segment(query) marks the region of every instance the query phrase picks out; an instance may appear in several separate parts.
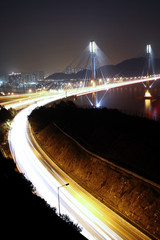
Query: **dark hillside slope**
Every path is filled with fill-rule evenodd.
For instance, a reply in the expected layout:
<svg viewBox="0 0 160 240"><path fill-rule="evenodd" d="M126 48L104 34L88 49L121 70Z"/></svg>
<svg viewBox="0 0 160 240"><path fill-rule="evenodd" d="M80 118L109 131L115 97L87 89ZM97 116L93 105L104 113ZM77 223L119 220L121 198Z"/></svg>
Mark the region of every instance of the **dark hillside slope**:
<svg viewBox="0 0 160 240"><path fill-rule="evenodd" d="M121 113L117 110L101 109L84 109L78 108L71 102L66 103L62 102L54 108L40 108L33 111L30 117L35 119L37 124L37 131L39 131L50 123L54 122L77 140L88 149L109 160L119 165L135 172L160 184L160 153L159 149L160 143L160 123L155 121L143 118L130 116Z"/></svg>
<svg viewBox="0 0 160 240"><path fill-rule="evenodd" d="M42 199L36 195L32 193L33 187L31 183L25 179L23 175L16 171L15 172L16 167L13 161L9 159L5 159L0 152L0 176L1 190L0 205L1 231L1 235L6 239L14 238L17 239L22 239L28 237L36 240L39 236L45 239L53 238L51 239L70 239L74 240L77 239L81 240L86 239L77 231L77 227L71 222L67 223L64 221L56 214L55 209L51 209L49 205Z"/></svg>
<svg viewBox="0 0 160 240"><path fill-rule="evenodd" d="M122 77L133 77L138 76L147 75L147 61L146 57L141 57L137 58L134 58L128 59L116 65L106 65L102 66L96 70L96 74L98 78L109 77L117 77L115 76ZM82 79L86 78L86 70L89 77L90 76L91 78L91 71L85 69L82 71L80 71L75 74L75 73L68 74L64 73L54 73L47 77L46 79L62 80L63 79L69 80L70 79ZM160 73L160 59L158 58L153 60L153 64L155 73L158 74ZM150 73L148 74L153 74L153 69L150 69Z"/></svg>
<svg viewBox="0 0 160 240"><path fill-rule="evenodd" d="M158 209L160 209L160 189L155 187L116 167L107 162L105 162L98 158L88 153L77 145L74 141L67 136L53 124L50 124L40 131L36 136L40 144L45 150L56 164L72 178L89 192L109 207L117 212L121 215L144 229L155 236L160 237L160 213ZM32 121L32 126L34 130L35 125Z"/></svg>
<svg viewBox="0 0 160 240"><path fill-rule="evenodd" d="M157 185L153 185L139 177L111 163L113 162L124 167L133 169L151 177L156 173L152 170L157 168L156 174L158 174L159 168L159 157L155 159L155 153L159 153L159 139L160 127L158 123L144 119L127 116L115 110L101 109L79 109L71 102L66 103L62 102L54 108L40 108L33 111L29 118L32 127L40 144L51 157L54 162L88 191L105 204L110 207L133 223L141 227L141 228L159 239L160 237L160 189ZM92 151L106 156L110 156L109 161L100 158L89 153L82 148L71 138L63 132L64 131L75 138L84 146ZM63 130L56 126L54 122L60 126ZM145 152L142 151L145 147ZM150 158L152 154L153 158Z"/></svg>

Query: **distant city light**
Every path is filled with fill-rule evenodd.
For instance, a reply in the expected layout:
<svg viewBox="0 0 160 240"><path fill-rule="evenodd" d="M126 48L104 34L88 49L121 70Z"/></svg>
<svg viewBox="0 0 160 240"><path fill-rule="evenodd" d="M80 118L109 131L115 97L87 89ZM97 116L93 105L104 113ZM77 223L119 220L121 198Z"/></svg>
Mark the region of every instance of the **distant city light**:
<svg viewBox="0 0 160 240"><path fill-rule="evenodd" d="M13 72L8 75L10 76L17 75L21 75L21 73L17 73Z"/></svg>

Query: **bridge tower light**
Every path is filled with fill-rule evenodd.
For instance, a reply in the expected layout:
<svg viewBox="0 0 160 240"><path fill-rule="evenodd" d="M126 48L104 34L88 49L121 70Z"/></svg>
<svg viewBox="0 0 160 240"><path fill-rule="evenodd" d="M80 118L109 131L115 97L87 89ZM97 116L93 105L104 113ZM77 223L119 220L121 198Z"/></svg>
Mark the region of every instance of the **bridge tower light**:
<svg viewBox="0 0 160 240"><path fill-rule="evenodd" d="M96 46L95 41L92 40L89 45L91 59L91 63L92 79L93 86L95 89L96 85ZM94 92L93 94L92 92L93 107L96 107L96 92Z"/></svg>
<svg viewBox="0 0 160 240"><path fill-rule="evenodd" d="M148 54L151 54L151 45L149 44L147 44L146 50Z"/></svg>
<svg viewBox="0 0 160 240"><path fill-rule="evenodd" d="M90 53L95 53L95 41L91 41L90 44Z"/></svg>
<svg viewBox="0 0 160 240"><path fill-rule="evenodd" d="M147 76L151 75L150 74L151 64L152 58L151 60L152 56L152 51L151 44L147 44L146 50L147 54ZM151 82L147 81L146 84L147 91L146 89L144 97L147 98L151 98L152 97L150 91L149 93L150 83Z"/></svg>
<svg viewBox="0 0 160 240"><path fill-rule="evenodd" d="M91 64L92 76L92 80L95 80L96 78L96 67L95 63L96 53L96 45L94 40L92 40L89 45L91 58Z"/></svg>

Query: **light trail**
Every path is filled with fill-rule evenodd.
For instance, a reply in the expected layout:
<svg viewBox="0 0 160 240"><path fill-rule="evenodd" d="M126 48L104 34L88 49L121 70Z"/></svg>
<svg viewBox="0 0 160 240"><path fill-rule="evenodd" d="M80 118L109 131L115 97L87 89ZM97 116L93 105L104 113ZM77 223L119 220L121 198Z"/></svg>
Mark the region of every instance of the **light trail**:
<svg viewBox="0 0 160 240"><path fill-rule="evenodd" d="M96 199L61 170L46 154L36 142L28 124L27 117L35 107L44 105L54 100L62 98L66 94L60 94L44 100L40 100L37 102L19 112L14 119L9 135L9 144L12 155L19 169L34 185L38 194L43 198L52 206L58 208L57 187L68 182L71 184L66 188L61 189L60 196L61 212L70 216L70 218L79 223L83 228L82 234L89 239L104 239L111 240L115 239L120 240L120 239L129 240L149 240L150 238L137 229L104 205ZM78 91L72 90L66 95L74 95Z"/></svg>
<svg viewBox="0 0 160 240"><path fill-rule="evenodd" d="M38 102L44 100L51 102L51 100L56 100L56 97L61 98L59 97L63 98L65 97L65 93L64 91L60 91L62 92L53 95L53 93L47 92L40 93L36 93L20 95L15 95L14 97L10 96L7 99L7 101L2 102L1 105L8 109L10 108L21 109L30 105ZM15 99L12 99L13 98Z"/></svg>
<svg viewBox="0 0 160 240"><path fill-rule="evenodd" d="M55 171L53 167L43 158L36 149L33 144L28 138L27 127L27 117L30 113L37 105L33 106L23 109L15 118L12 124L12 129L9 135L9 142L11 151L20 171L24 173L25 177L29 179L33 184L36 188L36 190L40 196L44 198L52 206L57 206L57 187L66 182L62 177L60 173L62 171ZM66 191L66 189L61 189L61 208L63 213L70 215L72 219L77 219L81 223L82 221L82 226L85 225L84 230L84 234L91 239L95 239L95 237L98 239L113 239L115 238L110 238L100 229L96 230L96 225L89 219L93 219L96 221L93 214L84 207L86 204L88 208L94 209L91 204L89 207L89 203L79 193L72 187L75 183L70 179L69 180L70 184L69 191ZM76 194L79 201L76 200ZM112 234L112 230L110 230L110 235ZM116 239L122 239L117 236ZM68 193L72 191L72 194ZM83 204L80 203L83 202Z"/></svg>
<svg viewBox="0 0 160 240"><path fill-rule="evenodd" d="M76 95L79 96L81 96L95 92L97 92L107 90L113 88L121 87L134 84L147 82L148 81L156 81L159 77L160 79L160 77L158 74L157 76L146 78L137 79L126 81L119 82L109 83L103 85L99 85L95 87L84 87L84 89L80 89L78 90Z"/></svg>

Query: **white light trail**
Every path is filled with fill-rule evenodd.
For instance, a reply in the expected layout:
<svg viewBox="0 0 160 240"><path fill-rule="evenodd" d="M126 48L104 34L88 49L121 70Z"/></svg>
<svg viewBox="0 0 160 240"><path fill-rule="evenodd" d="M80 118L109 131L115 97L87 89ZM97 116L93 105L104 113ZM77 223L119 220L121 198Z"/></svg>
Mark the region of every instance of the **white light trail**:
<svg viewBox="0 0 160 240"><path fill-rule="evenodd" d="M9 144L12 155L19 169L34 185L39 195L43 197L51 206L58 207L57 191L57 187L67 182L71 183L67 188L61 189L60 197L61 205L61 212L69 215L73 219L79 222L83 229L82 235L83 234L89 239L104 239L111 240L115 239L120 240L130 239L135 240L149 240L150 238L146 236L111 210L97 200L92 196L59 168L54 163L45 153L36 142L32 134L28 128L27 117L35 107L44 105L54 100L64 97L65 93L51 97L52 98L39 101L19 112L14 119L12 124L12 128L9 133ZM78 92L75 90L70 90L67 94L69 96L74 95ZM81 93L86 91L86 89L80 89Z"/></svg>
<svg viewBox="0 0 160 240"><path fill-rule="evenodd" d="M12 124L12 129L9 135L9 142L11 151L17 165L20 170L33 184L36 188L36 190L40 196L41 196L52 206L57 206L57 187L62 184L61 181L65 182L62 177L56 172L52 166L48 167L51 169L49 172L44 163L45 161L28 138L27 127L28 129L27 121L27 117L30 113L37 105L35 104L21 111L15 118ZM89 237L89 239L94 239L93 234L98 239L121 239L110 229L106 226L103 227L103 224L94 216L92 212L93 206L88 203L85 198L81 196L78 190L78 196L76 198L77 192L72 186L73 180L69 179L71 183L70 190L66 192L66 189L61 189L61 208L63 213L70 215L71 218L76 220L77 219L81 222L84 229L84 233L86 237ZM117 236L115 238L109 237L109 235ZM79 201L76 201L78 197ZM81 203L83 201L84 205ZM101 227L98 225L101 224ZM73 194L68 193L71 192Z"/></svg>
<svg viewBox="0 0 160 240"><path fill-rule="evenodd" d="M149 81L156 81L158 78L158 76L154 76L154 77L147 78L143 78L135 80L124 81L122 82L110 83L102 85L101 85L94 87L85 87L82 89L80 89L78 90L76 95L79 96L85 95L88 94L95 92L97 92L111 89L112 88L122 87L125 86L139 83L143 83Z"/></svg>

